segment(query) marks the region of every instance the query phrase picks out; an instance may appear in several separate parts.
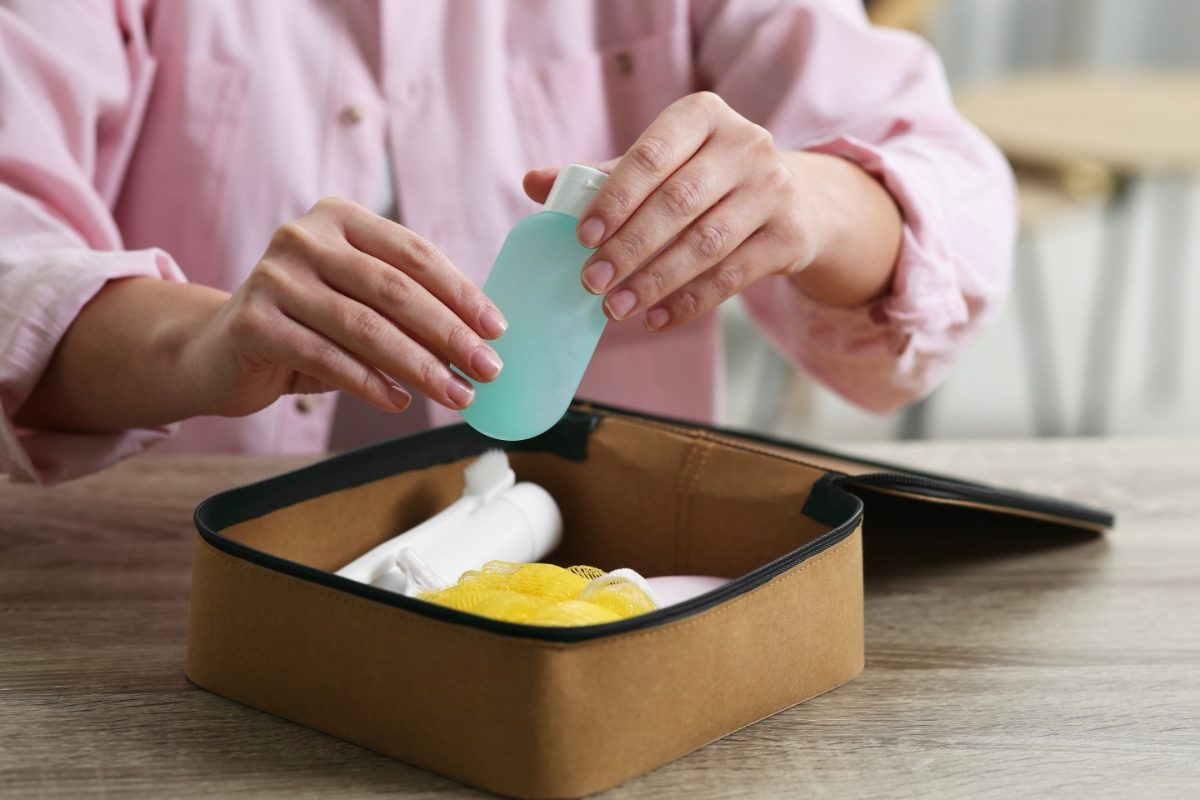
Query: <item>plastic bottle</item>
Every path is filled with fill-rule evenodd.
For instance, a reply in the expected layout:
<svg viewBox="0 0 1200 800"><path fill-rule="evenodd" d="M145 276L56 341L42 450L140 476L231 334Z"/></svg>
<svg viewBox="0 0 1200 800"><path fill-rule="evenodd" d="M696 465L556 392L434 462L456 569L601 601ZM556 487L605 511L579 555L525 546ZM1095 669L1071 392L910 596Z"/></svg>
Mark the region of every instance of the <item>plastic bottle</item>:
<svg viewBox="0 0 1200 800"><path fill-rule="evenodd" d="M581 284L581 268L593 251L580 244L575 233L578 219L608 176L603 172L581 165L569 165L560 171L542 211L519 222L507 236L483 289L509 322L508 330L492 344L505 366L493 382L475 383L475 400L460 413L473 428L493 438L510 441L528 439L550 429L566 412L608 320L602 311L603 296L592 295Z"/></svg>
<svg viewBox="0 0 1200 800"><path fill-rule="evenodd" d="M562 518L556 502L543 487L529 482L518 482L504 451L493 448L465 468L463 495L459 500L413 528L374 547L337 571L337 575L410 596L453 585L466 570L476 570L490 560L538 562L554 550L562 539Z"/></svg>

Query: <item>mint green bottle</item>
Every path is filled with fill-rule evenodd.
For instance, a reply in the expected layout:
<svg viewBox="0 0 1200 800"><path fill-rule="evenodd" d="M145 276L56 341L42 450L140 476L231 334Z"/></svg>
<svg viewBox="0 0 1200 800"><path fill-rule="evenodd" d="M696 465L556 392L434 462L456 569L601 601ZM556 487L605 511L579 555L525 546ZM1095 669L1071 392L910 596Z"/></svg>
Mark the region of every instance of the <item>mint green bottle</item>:
<svg viewBox="0 0 1200 800"><path fill-rule="evenodd" d="M608 176L603 172L580 165L570 165L560 171L542 211L519 222L506 238L483 288L507 320L509 327L492 345L504 363L499 377L489 383L475 383L475 400L460 413L473 428L493 438L512 441L531 438L551 428L564 415L580 383L607 321L602 308L603 297L591 294L581 284L581 268L593 251L582 246L575 235L578 219Z"/></svg>

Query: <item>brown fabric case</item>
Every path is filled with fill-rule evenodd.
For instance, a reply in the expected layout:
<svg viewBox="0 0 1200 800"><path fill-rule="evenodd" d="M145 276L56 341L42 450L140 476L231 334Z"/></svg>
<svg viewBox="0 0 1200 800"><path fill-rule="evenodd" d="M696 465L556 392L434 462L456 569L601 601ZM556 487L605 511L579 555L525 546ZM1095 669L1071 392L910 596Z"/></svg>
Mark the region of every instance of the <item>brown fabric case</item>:
<svg viewBox="0 0 1200 800"><path fill-rule="evenodd" d="M641 617L582 628L540 628L485 620L342 579L331 572L368 549L427 518L461 495L464 465L494 443L463 426L435 430L336 457L299 471L217 495L199 506L187 663L188 678L205 689L499 794L523 798L576 797L605 789L853 678L863 666L861 493L1036 520L1072 529L1101 530L1113 522L1105 512L845 458L797 445L580 403L546 436L507 446L517 478L541 484L557 499L564 516L564 540L552 562L633 568L644 574L710 574L736 579L721 590Z"/></svg>

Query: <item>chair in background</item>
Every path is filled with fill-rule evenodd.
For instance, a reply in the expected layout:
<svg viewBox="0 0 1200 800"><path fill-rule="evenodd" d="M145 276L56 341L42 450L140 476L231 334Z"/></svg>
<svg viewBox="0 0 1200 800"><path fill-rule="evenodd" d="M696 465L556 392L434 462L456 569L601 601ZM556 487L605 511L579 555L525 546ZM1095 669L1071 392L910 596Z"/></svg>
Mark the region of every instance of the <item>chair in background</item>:
<svg viewBox="0 0 1200 800"><path fill-rule="evenodd" d="M1178 393L1181 362L1186 254L1181 247L1169 258L1164 243L1187 234L1192 182L1200 172L1200 73L1133 72L1121 73L1060 71L1022 73L989 84L962 88L955 95L960 110L995 141L1015 165L1057 172L1066 188L1087 191L1105 200L1105 232L1092 305L1084 365L1078 433L1095 436L1107 432L1124 298L1131 263L1132 189L1141 182L1156 181L1164 190L1157 194L1156 264L1153 279L1151 323L1156 327L1146 361L1146 391L1151 398L1170 399Z"/></svg>
<svg viewBox="0 0 1200 800"><path fill-rule="evenodd" d="M1038 233L1051 219L1080 204L1103 203L1105 218L1105 234L1089 325L1078 433L1093 435L1106 433L1114 379L1113 368L1131 252L1131 188L1139 182L1155 178L1171 190L1160 194L1158 244L1185 232L1189 213L1190 183L1200 171L1200 74L1146 72L1117 74L1058 69L1009 75L989 83L955 89L957 107L997 143L1015 166L1021 205L1021 234L1014 288L1030 372L1035 429L1040 436L1067 433L1059 389L1059 375L1049 343L1049 312L1036 251ZM1168 397L1178 390L1183 294L1178 289L1187 276L1182 248L1175 258L1158 258L1152 319L1158 327L1148 359L1147 388L1151 395ZM920 31L941 0L875 0L866 4L873 22ZM901 427L901 437L918 438L927 434L932 397L906 411Z"/></svg>
<svg viewBox="0 0 1200 800"><path fill-rule="evenodd" d="M924 28L929 17L944 0L864 0L871 22L875 25L919 32Z"/></svg>

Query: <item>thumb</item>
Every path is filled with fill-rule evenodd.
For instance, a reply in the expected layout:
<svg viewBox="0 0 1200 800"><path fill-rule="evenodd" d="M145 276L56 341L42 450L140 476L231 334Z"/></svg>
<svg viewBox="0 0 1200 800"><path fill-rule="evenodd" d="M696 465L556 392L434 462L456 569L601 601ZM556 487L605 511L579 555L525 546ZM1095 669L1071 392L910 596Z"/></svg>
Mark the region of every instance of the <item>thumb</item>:
<svg viewBox="0 0 1200 800"><path fill-rule="evenodd" d="M540 168L531 170L525 174L523 182L524 191L532 200L540 204L544 203L559 172L559 168Z"/></svg>

